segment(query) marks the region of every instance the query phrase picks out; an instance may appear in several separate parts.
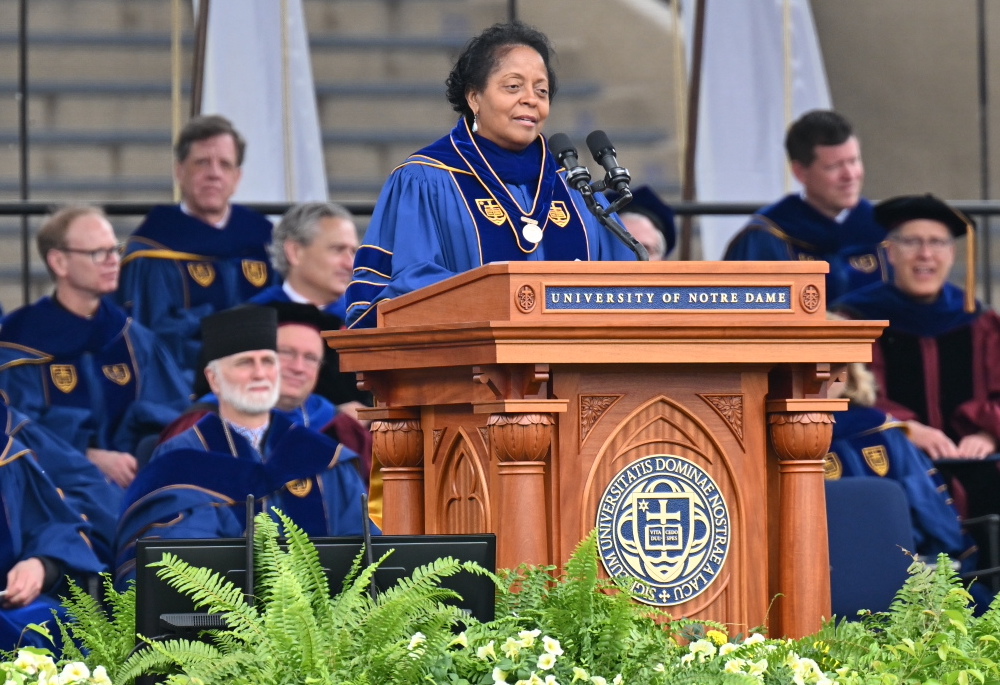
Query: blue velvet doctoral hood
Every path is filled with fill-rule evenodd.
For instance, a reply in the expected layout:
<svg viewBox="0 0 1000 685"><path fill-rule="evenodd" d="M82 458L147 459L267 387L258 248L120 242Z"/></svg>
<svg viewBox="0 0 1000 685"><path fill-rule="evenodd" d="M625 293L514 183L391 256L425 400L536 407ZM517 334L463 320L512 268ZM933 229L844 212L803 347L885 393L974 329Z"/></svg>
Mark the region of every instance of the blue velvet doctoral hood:
<svg viewBox="0 0 1000 685"><path fill-rule="evenodd" d="M890 328L905 333L921 337L937 337L951 331L971 324L981 313L981 305L977 302L977 312L967 313L964 309L964 291L951 283L946 283L940 295L935 302L927 304L915 301L892 284L876 283L843 296L832 304L832 310L843 311L858 319L877 320L890 320Z"/></svg>

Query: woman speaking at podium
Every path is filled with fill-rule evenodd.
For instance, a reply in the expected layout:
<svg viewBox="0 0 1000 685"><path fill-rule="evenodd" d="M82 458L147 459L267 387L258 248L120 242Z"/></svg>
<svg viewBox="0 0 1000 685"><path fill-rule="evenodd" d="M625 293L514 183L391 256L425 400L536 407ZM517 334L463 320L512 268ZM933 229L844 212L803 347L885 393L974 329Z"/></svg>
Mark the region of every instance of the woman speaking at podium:
<svg viewBox="0 0 1000 685"><path fill-rule="evenodd" d="M377 202L365 240L355 259L354 279L346 292L350 327L376 326L376 304L491 262L538 260L635 260L635 255L588 212L581 194L566 184L542 133L558 83L550 62L551 47L546 35L517 21L492 26L467 43L446 81L448 101L462 115L451 133L412 155L392 172Z"/></svg>

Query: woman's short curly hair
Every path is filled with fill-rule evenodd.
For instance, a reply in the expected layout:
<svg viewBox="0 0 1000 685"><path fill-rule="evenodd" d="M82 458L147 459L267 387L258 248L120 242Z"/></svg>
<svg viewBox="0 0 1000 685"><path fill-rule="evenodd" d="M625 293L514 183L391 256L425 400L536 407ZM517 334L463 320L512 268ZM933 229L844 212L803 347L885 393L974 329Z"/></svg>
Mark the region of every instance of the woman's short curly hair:
<svg viewBox="0 0 1000 685"><path fill-rule="evenodd" d="M547 35L517 20L507 23L498 23L486 29L467 43L452 69L446 81L447 97L453 108L471 122L474 115L465 97L468 92L482 92L485 88L489 77L498 66L500 61L512 47L526 46L535 50L542 58L548 74L550 102L557 90L557 79L551 61L555 53Z"/></svg>

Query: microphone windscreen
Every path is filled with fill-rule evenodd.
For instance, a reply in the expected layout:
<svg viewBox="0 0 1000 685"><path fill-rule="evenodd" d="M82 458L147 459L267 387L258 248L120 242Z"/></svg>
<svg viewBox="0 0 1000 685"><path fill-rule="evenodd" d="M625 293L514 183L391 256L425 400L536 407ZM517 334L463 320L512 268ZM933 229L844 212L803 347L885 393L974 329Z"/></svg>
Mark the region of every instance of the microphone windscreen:
<svg viewBox="0 0 1000 685"><path fill-rule="evenodd" d="M595 130L588 135L586 139L587 144L596 161L601 162L603 155L607 154L609 150L613 153L614 148L606 133L602 130Z"/></svg>
<svg viewBox="0 0 1000 685"><path fill-rule="evenodd" d="M569 137L563 133L556 133L550 137L548 141L550 150L558 157L560 157L567 152L571 152L575 155L576 151L574 146Z"/></svg>

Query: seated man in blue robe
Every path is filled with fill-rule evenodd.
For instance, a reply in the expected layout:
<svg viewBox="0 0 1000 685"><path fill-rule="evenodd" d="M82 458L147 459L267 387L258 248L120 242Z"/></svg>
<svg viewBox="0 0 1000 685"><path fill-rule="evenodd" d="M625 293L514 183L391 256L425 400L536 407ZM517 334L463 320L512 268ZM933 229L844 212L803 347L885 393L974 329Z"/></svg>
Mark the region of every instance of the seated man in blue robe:
<svg viewBox="0 0 1000 685"><path fill-rule="evenodd" d="M106 566L95 557L88 537L89 525L62 500L56 488L39 467L28 449L8 433L2 438L4 458L0 462L0 493L4 514L0 521L0 571L5 579L3 596L0 600L0 649L11 651L20 646L53 647L40 633L26 629L28 625L49 622L48 629L57 634L51 621L53 609L61 612L57 593L65 593L67 574L83 584L86 576L106 571Z"/></svg>
<svg viewBox="0 0 1000 685"><path fill-rule="evenodd" d="M62 209L45 222L37 236L38 251L55 282L54 294L6 315L0 327L0 342L45 358L41 363L7 366L0 374L0 384L11 405L85 455L112 481L125 488L133 480L137 467L133 452L142 436L157 433L188 405L187 390L178 369L152 332L135 322L107 296L118 286L119 250L112 227L99 208L83 206Z"/></svg>
<svg viewBox="0 0 1000 685"><path fill-rule="evenodd" d="M267 252L272 226L265 217L230 201L240 180L245 142L227 119L215 115L194 117L182 130L175 145L175 174L182 200L180 206L156 206L126 242L118 298L135 319L158 334L177 363L185 372L190 388L199 360L201 318L245 302L271 284L272 276Z"/></svg>
<svg viewBox="0 0 1000 685"><path fill-rule="evenodd" d="M327 330L341 329L346 318L346 290L351 280L354 258L358 248L358 236L353 217L343 206L327 202L310 202L294 206L284 215L275 229L270 250L273 266L283 280L282 284L272 286L250 300L253 304L296 303L313 305L331 317ZM315 393L333 402L341 412L347 412L357 419L357 409L372 404L370 393L358 390L355 374L339 372L339 354L332 348L324 345L324 363L321 367Z"/></svg>
<svg viewBox="0 0 1000 685"><path fill-rule="evenodd" d="M206 538L243 536L245 522L243 504L248 494L288 514L311 536L361 535L363 529L362 496L366 491L357 455L335 439L295 423L273 409L279 397L279 358L277 354L277 317L274 309L248 305L217 313L203 321L206 366L205 375L218 403L218 412L207 413L190 428L161 444L126 494L117 539L116 582L121 584L134 576L135 541L141 537Z"/></svg>
<svg viewBox="0 0 1000 685"><path fill-rule="evenodd" d="M792 171L802 189L761 210L731 241L723 259L733 261L775 261L822 260L831 264L827 280L827 302L832 302L845 293L887 277L887 269L880 248L887 232L874 218L872 204L861 196L864 173L859 144L848 121L834 111L815 110L802 115L788 130L785 144Z"/></svg>

